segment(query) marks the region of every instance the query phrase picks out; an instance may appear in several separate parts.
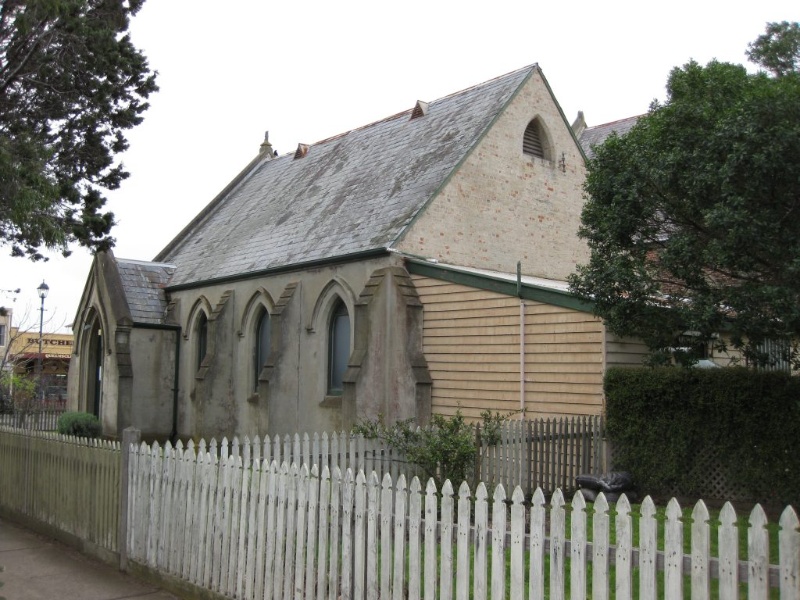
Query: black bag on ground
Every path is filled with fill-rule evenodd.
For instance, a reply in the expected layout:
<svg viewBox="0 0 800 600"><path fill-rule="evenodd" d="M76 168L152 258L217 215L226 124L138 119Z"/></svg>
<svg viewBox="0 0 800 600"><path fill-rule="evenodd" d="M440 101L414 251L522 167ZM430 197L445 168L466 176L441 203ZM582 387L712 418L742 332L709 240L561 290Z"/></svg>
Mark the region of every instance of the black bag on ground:
<svg viewBox="0 0 800 600"><path fill-rule="evenodd" d="M600 490L607 493L612 492L624 492L633 488L633 479L631 474L627 472L611 472L600 477Z"/></svg>
<svg viewBox="0 0 800 600"><path fill-rule="evenodd" d="M584 489L597 491L601 490L601 480L599 476L591 475L587 474L583 474L576 477L576 483L579 488L584 488Z"/></svg>

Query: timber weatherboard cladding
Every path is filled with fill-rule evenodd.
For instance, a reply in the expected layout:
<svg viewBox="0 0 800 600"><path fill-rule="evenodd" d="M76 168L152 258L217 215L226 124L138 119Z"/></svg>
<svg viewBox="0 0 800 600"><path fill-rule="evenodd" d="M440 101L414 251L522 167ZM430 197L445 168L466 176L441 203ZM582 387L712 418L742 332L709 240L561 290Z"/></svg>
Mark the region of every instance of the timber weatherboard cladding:
<svg viewBox="0 0 800 600"><path fill-rule="evenodd" d="M482 410L506 412L520 410L520 298L493 291L419 275L412 276L424 309L423 348L432 378L432 408L434 413L453 415L459 408L467 418L479 418ZM602 407L604 328L599 320L586 312L525 299L525 402L527 419L543 416L600 414Z"/></svg>

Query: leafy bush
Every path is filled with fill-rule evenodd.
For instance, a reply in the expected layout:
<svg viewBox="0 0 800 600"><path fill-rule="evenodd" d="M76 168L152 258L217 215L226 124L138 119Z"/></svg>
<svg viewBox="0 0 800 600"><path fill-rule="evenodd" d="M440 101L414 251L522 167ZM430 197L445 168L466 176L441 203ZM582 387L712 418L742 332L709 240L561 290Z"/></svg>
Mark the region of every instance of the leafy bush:
<svg viewBox="0 0 800 600"><path fill-rule="evenodd" d="M352 433L362 434L369 439L379 439L403 453L408 461L419 466L428 477L432 477L440 490L445 480L449 480L456 489L463 480L471 480L474 470L477 448L475 442L475 432L472 426L466 423L460 411L450 418L434 414L430 426L423 428L417 427L412 420L399 421L389 426L385 425L381 419L371 420L363 420L353 427Z"/></svg>
<svg viewBox="0 0 800 600"><path fill-rule="evenodd" d="M36 382L32 379L15 374L11 372L5 372L0 375L0 412L7 413L21 412L25 413L36 407Z"/></svg>
<svg viewBox="0 0 800 600"><path fill-rule="evenodd" d="M57 425L57 431L61 434L82 437L95 438L101 436L101 425L97 416L89 413L71 411L63 413L59 418Z"/></svg>
<svg viewBox="0 0 800 600"><path fill-rule="evenodd" d="M605 381L607 434L613 446L615 468L630 471L644 493L671 494L696 497L708 494L709 467L718 465L726 481L754 500L778 503L797 503L800 498L800 466L796 458L796 445L800 435L800 378L778 373L758 372L743 368L731 368L707 370L664 368L644 369L609 369Z"/></svg>

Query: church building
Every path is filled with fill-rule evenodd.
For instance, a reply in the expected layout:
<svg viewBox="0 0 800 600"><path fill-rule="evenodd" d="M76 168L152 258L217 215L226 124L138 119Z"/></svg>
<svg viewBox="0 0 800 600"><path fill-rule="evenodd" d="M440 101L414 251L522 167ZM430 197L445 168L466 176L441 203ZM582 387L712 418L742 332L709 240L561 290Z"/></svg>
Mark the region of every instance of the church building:
<svg viewBox="0 0 800 600"><path fill-rule="evenodd" d="M602 410L602 378L608 365L639 362L643 346L614 339L587 305L570 294L565 281L579 263L588 262L588 247L578 237L587 152L614 130L626 130L634 119L588 130L581 114L573 126L566 120L539 66L532 65L432 102L417 101L404 112L278 156L266 138L256 158L151 261L121 259L108 252L95 256L74 324L75 342L69 385L69 408L99 414L107 436L133 425L151 437L201 437L346 430L360 418L413 419L424 425L434 413L478 418L482 410L507 412L524 410L526 416L599 414Z"/></svg>

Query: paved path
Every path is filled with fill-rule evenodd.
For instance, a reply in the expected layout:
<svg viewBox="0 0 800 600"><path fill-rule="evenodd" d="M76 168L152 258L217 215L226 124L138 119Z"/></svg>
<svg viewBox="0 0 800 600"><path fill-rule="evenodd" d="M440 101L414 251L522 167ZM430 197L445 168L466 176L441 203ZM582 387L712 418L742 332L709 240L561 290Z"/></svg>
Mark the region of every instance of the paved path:
<svg viewBox="0 0 800 600"><path fill-rule="evenodd" d="M82 555L74 549L40 536L0 518L0 566L4 569L0 574L0 599L13 600L177 600L177 597L154 586L137 580L113 567Z"/></svg>

